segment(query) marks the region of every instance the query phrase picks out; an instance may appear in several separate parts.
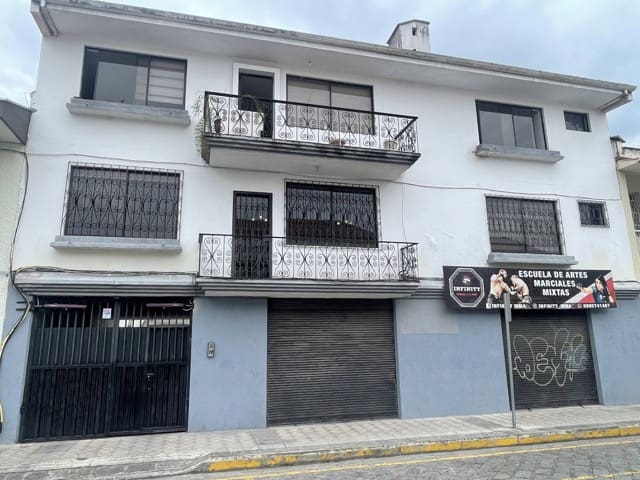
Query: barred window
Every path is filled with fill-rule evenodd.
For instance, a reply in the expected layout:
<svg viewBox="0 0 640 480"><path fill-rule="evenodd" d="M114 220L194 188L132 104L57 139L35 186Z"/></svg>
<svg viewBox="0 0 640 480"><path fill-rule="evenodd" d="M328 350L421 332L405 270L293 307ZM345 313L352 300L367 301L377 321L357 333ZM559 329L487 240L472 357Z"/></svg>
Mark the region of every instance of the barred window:
<svg viewBox="0 0 640 480"><path fill-rule="evenodd" d="M507 252L553 254L562 254L561 241L556 206L556 202L539 200L502 197L487 197L486 199L491 248L493 252Z"/></svg>
<svg viewBox="0 0 640 480"><path fill-rule="evenodd" d="M376 247L378 238L377 223L377 206L375 189L335 185L288 183L286 187L286 228L287 242L296 244L364 246Z"/></svg>
<svg viewBox="0 0 640 480"><path fill-rule="evenodd" d="M586 226L608 226L608 220L606 215L605 204L601 202L590 202L578 201L581 225Z"/></svg>
<svg viewBox="0 0 640 480"><path fill-rule="evenodd" d="M143 238L176 239L178 234L179 205L181 174L177 171L144 170L124 168L103 168L94 166L74 165L70 170L64 231L65 235Z"/></svg>

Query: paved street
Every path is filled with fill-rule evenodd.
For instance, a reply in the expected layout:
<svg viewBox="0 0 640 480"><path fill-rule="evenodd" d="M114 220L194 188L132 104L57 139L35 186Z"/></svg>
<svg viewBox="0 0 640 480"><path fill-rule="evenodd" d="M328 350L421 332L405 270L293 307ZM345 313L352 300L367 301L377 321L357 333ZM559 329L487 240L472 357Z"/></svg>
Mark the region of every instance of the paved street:
<svg viewBox="0 0 640 480"><path fill-rule="evenodd" d="M259 479L282 480L288 479L311 480L346 480L375 479L380 480L403 479L472 479L476 480L493 479L587 480L604 479L640 479L640 437L629 437L620 439L598 440L542 445L531 447L518 447L439 454L430 454L313 465L212 474L206 474L169 477L175 480L244 480Z"/></svg>

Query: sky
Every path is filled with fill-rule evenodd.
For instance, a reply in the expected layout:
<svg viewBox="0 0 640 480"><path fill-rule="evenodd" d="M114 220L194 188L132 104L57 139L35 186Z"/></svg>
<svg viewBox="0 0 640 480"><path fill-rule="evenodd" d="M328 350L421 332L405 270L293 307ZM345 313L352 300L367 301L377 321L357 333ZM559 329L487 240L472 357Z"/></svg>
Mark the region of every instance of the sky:
<svg viewBox="0 0 640 480"><path fill-rule="evenodd" d="M575 75L636 85L640 85L640 0L367 0L325 0L321 2L300 0L181 0L129 0L115 2L318 34L384 45L397 22L418 18L430 21L431 47L435 53ZM0 97L28 106L29 93L35 89L41 35L29 12L29 0L0 0L0 60ZM610 133L624 137L628 146L640 146L640 91L636 91L635 101L608 114Z"/></svg>

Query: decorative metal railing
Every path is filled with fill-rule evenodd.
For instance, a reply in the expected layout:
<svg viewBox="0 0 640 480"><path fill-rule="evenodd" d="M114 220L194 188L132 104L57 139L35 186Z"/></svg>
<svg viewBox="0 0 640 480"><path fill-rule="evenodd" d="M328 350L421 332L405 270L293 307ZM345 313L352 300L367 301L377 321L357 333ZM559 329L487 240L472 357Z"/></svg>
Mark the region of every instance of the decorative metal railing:
<svg viewBox="0 0 640 480"><path fill-rule="evenodd" d="M222 234L200 234L200 253L199 276L204 277L241 279L295 279L318 280L367 281L414 281L418 279L417 243L405 242L387 242L379 241L370 246L328 245L316 246L288 243L286 237L269 237L237 236Z"/></svg>
<svg viewBox="0 0 640 480"><path fill-rule="evenodd" d="M400 152L417 153L417 117L367 111L337 108L293 102L259 99L251 96L242 96L210 92L206 92L204 102L204 134L212 135L250 137L315 144Z"/></svg>

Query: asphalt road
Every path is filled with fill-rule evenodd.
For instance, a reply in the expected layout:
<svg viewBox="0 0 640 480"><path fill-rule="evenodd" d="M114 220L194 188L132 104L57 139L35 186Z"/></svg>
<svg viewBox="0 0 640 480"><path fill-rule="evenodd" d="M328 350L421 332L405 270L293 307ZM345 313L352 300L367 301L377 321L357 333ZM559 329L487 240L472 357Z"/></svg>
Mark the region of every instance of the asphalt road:
<svg viewBox="0 0 640 480"><path fill-rule="evenodd" d="M551 480L640 479L640 436L615 439L604 439L523 447L515 447L436 454L416 455L300 466L284 468L241 471L171 477L175 480L251 480L267 479L274 480L338 480L445 479L537 479Z"/></svg>

